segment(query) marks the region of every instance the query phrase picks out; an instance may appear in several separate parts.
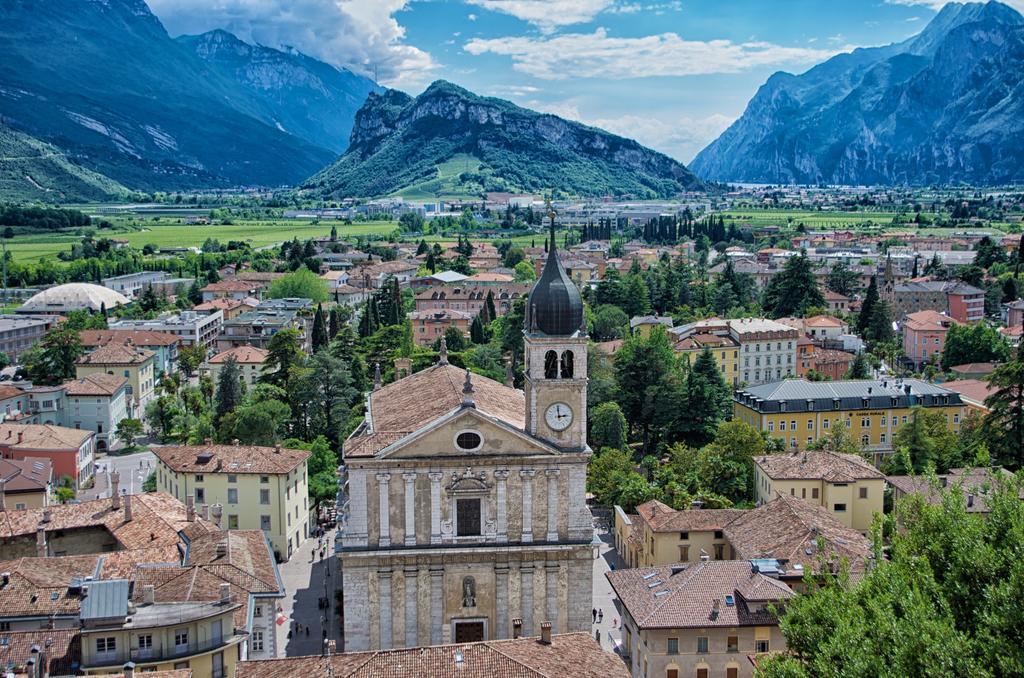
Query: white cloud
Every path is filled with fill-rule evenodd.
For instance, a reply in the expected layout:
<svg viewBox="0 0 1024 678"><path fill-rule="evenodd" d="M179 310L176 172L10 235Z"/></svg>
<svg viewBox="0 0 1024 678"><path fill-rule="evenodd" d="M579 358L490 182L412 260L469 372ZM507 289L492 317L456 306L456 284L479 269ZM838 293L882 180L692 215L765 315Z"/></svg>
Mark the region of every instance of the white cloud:
<svg viewBox="0 0 1024 678"><path fill-rule="evenodd" d="M926 7L934 11L939 11L946 5L959 0L885 0L886 4L909 6L913 7L918 6ZM1020 11L1024 11L1024 0L1002 0L1006 4Z"/></svg>
<svg viewBox="0 0 1024 678"><path fill-rule="evenodd" d="M172 35L202 33L219 27L229 31L246 41L276 47L291 46L311 56L371 76L376 72L381 82L391 86L414 87L427 81L437 65L428 52L404 43L405 31L394 15L406 7L408 0L208 0L148 0L151 7Z"/></svg>
<svg viewBox="0 0 1024 678"><path fill-rule="evenodd" d="M537 87L526 85L510 85L506 86L497 86L490 88L488 95L497 97L520 97L535 94L541 90Z"/></svg>
<svg viewBox="0 0 1024 678"><path fill-rule="evenodd" d="M697 41L685 40L674 32L635 38L611 38L605 29L599 28L592 33L561 34L551 37L507 37L492 39L472 39L464 45L465 52L475 55L490 53L512 58L514 69L541 79L556 80L580 77L619 79L653 76L680 76L738 72L758 66L817 63L843 50L789 47L763 42L734 43L728 40Z"/></svg>
<svg viewBox="0 0 1024 678"><path fill-rule="evenodd" d="M551 32L561 26L589 22L599 14L613 5L614 0L466 0L471 4L485 9L510 15L535 25L543 32Z"/></svg>
<svg viewBox="0 0 1024 678"><path fill-rule="evenodd" d="M682 4L681 0L671 0L664 2L654 2L645 4L638 2L624 2L611 7L606 11L610 14L634 14L644 12L653 13L656 15L660 15L667 11L682 11Z"/></svg>

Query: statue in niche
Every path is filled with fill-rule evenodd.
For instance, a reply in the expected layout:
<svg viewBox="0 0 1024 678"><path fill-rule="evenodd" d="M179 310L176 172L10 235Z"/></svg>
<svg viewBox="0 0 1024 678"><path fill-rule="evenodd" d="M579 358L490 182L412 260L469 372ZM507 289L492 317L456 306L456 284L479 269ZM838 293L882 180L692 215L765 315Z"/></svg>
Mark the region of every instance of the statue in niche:
<svg viewBox="0 0 1024 678"><path fill-rule="evenodd" d="M476 607L475 592L475 581L473 577L468 576L463 578L463 607Z"/></svg>

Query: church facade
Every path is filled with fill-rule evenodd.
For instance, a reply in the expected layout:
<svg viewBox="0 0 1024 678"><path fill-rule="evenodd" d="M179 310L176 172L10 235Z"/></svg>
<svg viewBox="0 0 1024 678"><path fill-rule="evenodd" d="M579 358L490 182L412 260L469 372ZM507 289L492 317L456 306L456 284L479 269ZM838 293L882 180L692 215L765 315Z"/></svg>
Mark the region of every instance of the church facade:
<svg viewBox="0 0 1024 678"><path fill-rule="evenodd" d="M585 502L586 469L591 452L586 443L586 340L582 303L577 289L563 270L553 247L543 275L534 287L526 311L523 391L448 364L443 347L439 364L376 389L368 395L366 419L344 444L347 486L339 552L343 597L345 651L408 647L538 635L542 622L551 622L554 633L589 631L592 602L593 519Z"/></svg>

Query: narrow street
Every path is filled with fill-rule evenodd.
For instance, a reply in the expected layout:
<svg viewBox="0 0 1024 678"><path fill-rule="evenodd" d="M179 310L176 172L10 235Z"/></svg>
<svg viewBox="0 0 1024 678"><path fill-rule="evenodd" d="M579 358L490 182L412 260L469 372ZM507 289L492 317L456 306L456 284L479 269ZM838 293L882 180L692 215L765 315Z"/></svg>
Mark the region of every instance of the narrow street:
<svg viewBox="0 0 1024 678"><path fill-rule="evenodd" d="M325 555L321 561L318 548L318 539L314 536L305 540L289 561L280 565L281 577L287 593L281 604L282 611L288 619L287 623L277 626L277 645L279 657L318 654L322 652L324 637L340 641L341 635L334 603L334 585L333 558L332 532L328 531L324 539ZM327 608L322 610L318 603L322 597L327 599Z"/></svg>
<svg viewBox="0 0 1024 678"><path fill-rule="evenodd" d="M79 491L77 499L86 500L110 497L110 474L116 471L120 474L120 489L130 494L141 493L143 483L155 466L155 455L149 450L127 455L105 455L96 459L95 481L91 489Z"/></svg>

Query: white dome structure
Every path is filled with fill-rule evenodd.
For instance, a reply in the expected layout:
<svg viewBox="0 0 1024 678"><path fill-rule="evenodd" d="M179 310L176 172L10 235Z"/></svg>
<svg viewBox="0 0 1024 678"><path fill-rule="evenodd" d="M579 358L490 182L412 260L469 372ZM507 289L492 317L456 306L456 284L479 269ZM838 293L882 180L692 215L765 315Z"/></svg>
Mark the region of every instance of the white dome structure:
<svg viewBox="0 0 1024 678"><path fill-rule="evenodd" d="M104 306L109 310L117 306L128 304L130 300L119 292L99 285L84 283L69 283L52 287L41 291L31 297L18 309L18 313L54 314L83 309L98 311Z"/></svg>

